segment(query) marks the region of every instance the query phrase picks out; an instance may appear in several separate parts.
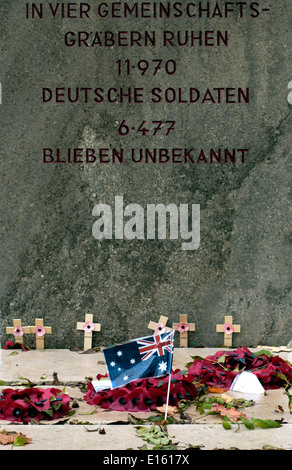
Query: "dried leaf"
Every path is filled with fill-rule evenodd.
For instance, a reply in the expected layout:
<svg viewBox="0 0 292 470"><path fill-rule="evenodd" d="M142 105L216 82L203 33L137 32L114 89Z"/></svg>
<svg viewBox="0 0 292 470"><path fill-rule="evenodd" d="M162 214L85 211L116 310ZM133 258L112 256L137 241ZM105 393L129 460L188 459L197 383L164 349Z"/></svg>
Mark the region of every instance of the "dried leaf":
<svg viewBox="0 0 292 470"><path fill-rule="evenodd" d="M4 429L0 433L0 444L5 445L12 444L16 446L23 446L23 445L31 443L32 439L27 437L25 434L14 432L9 432Z"/></svg>
<svg viewBox="0 0 292 470"><path fill-rule="evenodd" d="M53 372L53 385L58 385L60 382L59 381L57 372Z"/></svg>
<svg viewBox="0 0 292 470"><path fill-rule="evenodd" d="M98 432L100 434L106 434L106 432L104 428L100 428L102 427L100 425L99 427L94 429L90 429L85 427L86 431L91 432Z"/></svg>
<svg viewBox="0 0 292 470"><path fill-rule="evenodd" d="M228 395L224 392L222 395L222 397L224 400L226 404L233 401L234 400L233 397L232 397Z"/></svg>
<svg viewBox="0 0 292 470"><path fill-rule="evenodd" d="M173 406L168 406L167 411L167 415L172 416L179 411L177 407ZM157 411L162 412L160 413L165 413L166 409L166 405L164 404L163 406L159 407L157 407Z"/></svg>
<svg viewBox="0 0 292 470"><path fill-rule="evenodd" d="M0 434L0 444L2 445L13 444L13 443L17 436L17 433L12 433L14 434L8 434L10 435L4 434Z"/></svg>
<svg viewBox="0 0 292 470"><path fill-rule="evenodd" d="M17 375L20 380L21 378L21 381L17 383L19 384L17 385L21 385L25 386L29 388L34 387L35 383L33 382L29 379L20 375L19 373L18 375Z"/></svg>
<svg viewBox="0 0 292 470"><path fill-rule="evenodd" d="M276 447L269 445L264 445L262 448L262 450L285 450L282 448Z"/></svg>
<svg viewBox="0 0 292 470"><path fill-rule="evenodd" d="M76 398L74 398L72 402L72 408L79 408L79 404Z"/></svg>
<svg viewBox="0 0 292 470"><path fill-rule="evenodd" d="M226 389L218 387L208 387L208 392L212 393L216 393L220 394L225 392L229 389Z"/></svg>
<svg viewBox="0 0 292 470"><path fill-rule="evenodd" d="M218 412L219 413L223 416L226 416L233 421L237 421L243 416L245 419L246 417L246 416L240 412L240 411L233 407L231 408L227 408L223 405L218 403L214 403L216 404L212 406L212 411Z"/></svg>
<svg viewBox="0 0 292 470"><path fill-rule="evenodd" d="M275 411L277 412L284 413L284 410L282 406L280 405L279 404Z"/></svg>

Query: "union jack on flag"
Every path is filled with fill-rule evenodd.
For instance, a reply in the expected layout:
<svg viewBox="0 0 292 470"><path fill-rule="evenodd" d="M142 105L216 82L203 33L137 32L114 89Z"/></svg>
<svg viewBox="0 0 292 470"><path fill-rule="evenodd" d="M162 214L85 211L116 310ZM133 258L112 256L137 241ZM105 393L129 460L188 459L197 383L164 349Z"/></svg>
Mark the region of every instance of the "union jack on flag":
<svg viewBox="0 0 292 470"><path fill-rule="evenodd" d="M139 349L139 351L142 356L142 361L149 359L152 355L156 353L160 356L163 356L165 353L165 351L172 352L174 338L173 332L169 332L162 340L161 335L156 335L150 338L152 339L146 338L137 340L138 344L143 345Z"/></svg>
<svg viewBox="0 0 292 470"><path fill-rule="evenodd" d="M104 349L104 354L110 380L113 388L119 387L136 380L144 378L158 377L165 376L171 373L173 355L174 339L174 331L172 330L169 332L136 339L120 345Z"/></svg>

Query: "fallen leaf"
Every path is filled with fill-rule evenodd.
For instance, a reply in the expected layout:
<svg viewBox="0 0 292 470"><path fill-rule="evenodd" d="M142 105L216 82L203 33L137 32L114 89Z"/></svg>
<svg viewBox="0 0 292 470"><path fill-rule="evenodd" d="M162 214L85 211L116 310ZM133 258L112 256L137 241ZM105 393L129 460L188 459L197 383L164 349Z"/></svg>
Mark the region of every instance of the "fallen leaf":
<svg viewBox="0 0 292 470"><path fill-rule="evenodd" d="M25 434L14 432L9 432L4 429L0 433L0 444L3 445L14 444L12 445L20 446L31 443L32 439L27 437Z"/></svg>
<svg viewBox="0 0 292 470"><path fill-rule="evenodd" d="M23 446L27 443L26 441L26 437L20 434L20 435L17 436L13 443L14 446Z"/></svg>
<svg viewBox="0 0 292 470"><path fill-rule="evenodd" d="M227 419L225 419L223 418L222 424L224 428L225 429L227 430L231 429L231 424L229 422L227 417L226 417Z"/></svg>
<svg viewBox="0 0 292 470"><path fill-rule="evenodd" d="M267 428L277 428L282 426L281 422L268 419L264 420L259 419L251 418L251 420L254 424L254 425L264 429Z"/></svg>
<svg viewBox="0 0 292 470"><path fill-rule="evenodd" d="M15 433L7 435L5 434L1 434L0 437L0 444L2 445L13 444L14 440L16 439L17 435L18 434Z"/></svg>
<svg viewBox="0 0 292 470"><path fill-rule="evenodd" d="M144 440L150 443L162 447L160 446L165 446L170 444L171 442L166 431L164 431L157 426L157 428L154 424L150 429L148 427L138 426L136 428L136 433Z"/></svg>
<svg viewBox="0 0 292 470"><path fill-rule="evenodd" d="M238 421L242 416L245 418L247 417L241 412L235 408L226 408L224 405L216 403L212 407L212 411L214 411L219 413L223 416L227 416L230 419L234 421Z"/></svg>
<svg viewBox="0 0 292 470"><path fill-rule="evenodd" d="M102 428L99 426L98 428L94 429L90 429L85 427L86 431L91 432L98 432L100 434L106 434L106 432L104 428Z"/></svg>
<svg viewBox="0 0 292 470"><path fill-rule="evenodd" d="M264 445L262 448L262 450L285 450L282 448L276 447L269 445Z"/></svg>
<svg viewBox="0 0 292 470"><path fill-rule="evenodd" d="M168 406L167 410L167 414L171 416L178 412L179 411L177 407L173 406ZM157 407L157 411L162 412L160 413L165 413L166 409L166 405L164 404L163 406L159 407Z"/></svg>
<svg viewBox="0 0 292 470"><path fill-rule="evenodd" d="M79 408L79 404L76 398L74 398L72 402L72 408Z"/></svg>
<svg viewBox="0 0 292 470"><path fill-rule="evenodd" d="M224 354L218 358L217 361L219 363L224 363L226 358L226 355Z"/></svg>
<svg viewBox="0 0 292 470"><path fill-rule="evenodd" d="M208 392L213 393L218 393L220 394L225 392L229 389L226 389L218 387L208 387Z"/></svg>
<svg viewBox="0 0 292 470"><path fill-rule="evenodd" d="M228 395L225 393L224 394L223 392L222 397L226 403L228 403L234 400L233 399L233 398Z"/></svg>
<svg viewBox="0 0 292 470"><path fill-rule="evenodd" d="M275 411L277 412L284 413L284 410L282 406L280 405L279 404Z"/></svg>
<svg viewBox="0 0 292 470"><path fill-rule="evenodd" d="M53 372L53 385L58 385L60 382L59 381L57 372Z"/></svg>
<svg viewBox="0 0 292 470"><path fill-rule="evenodd" d="M241 417L241 422L244 424L246 428L250 429L254 429L254 425L253 422L249 421L249 420L242 416Z"/></svg>

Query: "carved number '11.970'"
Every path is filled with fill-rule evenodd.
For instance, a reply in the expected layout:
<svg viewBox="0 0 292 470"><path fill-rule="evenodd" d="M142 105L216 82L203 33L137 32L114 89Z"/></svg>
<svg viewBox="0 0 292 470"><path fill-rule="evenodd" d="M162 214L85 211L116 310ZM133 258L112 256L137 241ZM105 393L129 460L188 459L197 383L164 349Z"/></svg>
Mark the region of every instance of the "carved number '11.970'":
<svg viewBox="0 0 292 470"><path fill-rule="evenodd" d="M118 66L118 75L130 75L133 69L137 69L141 75L145 75L148 72L154 76L161 70L165 72L167 75L171 75L175 74L176 70L176 61L172 60L163 61L162 59L154 59L150 61L144 60L140 60L134 63L128 59L123 60L117 60L116 63Z"/></svg>

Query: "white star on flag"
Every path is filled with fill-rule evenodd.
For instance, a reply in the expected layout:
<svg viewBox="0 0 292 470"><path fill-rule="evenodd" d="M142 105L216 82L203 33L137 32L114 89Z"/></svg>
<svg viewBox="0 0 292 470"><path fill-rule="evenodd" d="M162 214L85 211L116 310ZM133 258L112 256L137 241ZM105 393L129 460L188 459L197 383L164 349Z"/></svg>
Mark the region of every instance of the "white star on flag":
<svg viewBox="0 0 292 470"><path fill-rule="evenodd" d="M167 370L167 362L163 362L158 365L160 366L158 366L160 371L163 372Z"/></svg>

